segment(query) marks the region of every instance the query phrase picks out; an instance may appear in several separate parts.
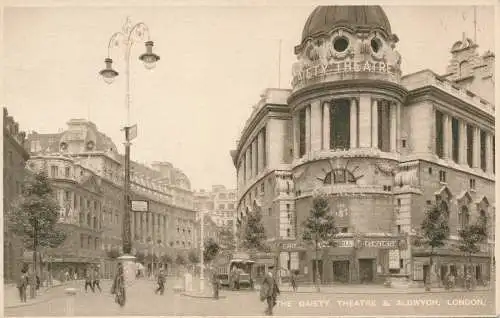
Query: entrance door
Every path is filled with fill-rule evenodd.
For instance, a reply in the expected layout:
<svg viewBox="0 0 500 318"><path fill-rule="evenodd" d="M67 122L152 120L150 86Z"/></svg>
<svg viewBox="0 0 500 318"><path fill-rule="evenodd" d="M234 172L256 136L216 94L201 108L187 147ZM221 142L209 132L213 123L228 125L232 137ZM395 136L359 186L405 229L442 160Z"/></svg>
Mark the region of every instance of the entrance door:
<svg viewBox="0 0 500 318"><path fill-rule="evenodd" d="M445 265L441 265L440 272L441 277L440 275L440 277L442 282L444 283L446 279L447 271L447 266Z"/></svg>
<svg viewBox="0 0 500 318"><path fill-rule="evenodd" d="M476 267L476 281L480 281L481 279L481 267L482 266L478 265Z"/></svg>
<svg viewBox="0 0 500 318"><path fill-rule="evenodd" d="M349 280L349 261L334 261L333 264L333 280L339 282L347 283Z"/></svg>
<svg viewBox="0 0 500 318"><path fill-rule="evenodd" d="M374 278L374 259L359 259L359 269L360 279L362 283L364 283L373 282Z"/></svg>
<svg viewBox="0 0 500 318"><path fill-rule="evenodd" d="M315 260L312 260L312 264L313 282L315 283L317 278L316 269L316 265ZM321 279L320 283L323 279L323 260L317 260L319 269L319 272Z"/></svg>

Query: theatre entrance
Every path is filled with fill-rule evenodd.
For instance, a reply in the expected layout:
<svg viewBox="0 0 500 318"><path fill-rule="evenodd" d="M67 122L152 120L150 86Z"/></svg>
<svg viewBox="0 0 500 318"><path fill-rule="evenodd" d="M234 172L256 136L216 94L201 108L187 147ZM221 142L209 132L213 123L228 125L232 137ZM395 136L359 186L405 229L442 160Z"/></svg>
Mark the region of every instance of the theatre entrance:
<svg viewBox="0 0 500 318"><path fill-rule="evenodd" d="M345 260L341 261L334 261L333 264L333 281L336 282L348 283L349 281L349 261Z"/></svg>
<svg viewBox="0 0 500 318"><path fill-rule="evenodd" d="M362 283L366 283L373 282L374 278L374 265L375 259L359 259L359 271L360 279Z"/></svg>

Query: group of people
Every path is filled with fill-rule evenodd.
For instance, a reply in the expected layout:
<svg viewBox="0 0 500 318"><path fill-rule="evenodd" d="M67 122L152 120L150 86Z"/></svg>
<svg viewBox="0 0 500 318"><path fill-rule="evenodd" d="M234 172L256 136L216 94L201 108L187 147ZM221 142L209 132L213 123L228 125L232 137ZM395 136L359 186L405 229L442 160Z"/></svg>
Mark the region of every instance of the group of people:
<svg viewBox="0 0 500 318"><path fill-rule="evenodd" d="M85 286L85 292L88 292L88 288L89 286L91 290L94 293L97 287L100 293L102 291L100 285L100 272L98 268L94 267L88 267L85 273L85 283L84 288Z"/></svg>
<svg viewBox="0 0 500 318"><path fill-rule="evenodd" d="M24 303L27 302L27 290L29 285L30 287L30 276L28 273L29 267L25 264L21 270L21 273L17 282L17 286L19 293L20 300ZM35 277L35 284L34 288L37 292L40 288L41 284L40 278L37 274Z"/></svg>

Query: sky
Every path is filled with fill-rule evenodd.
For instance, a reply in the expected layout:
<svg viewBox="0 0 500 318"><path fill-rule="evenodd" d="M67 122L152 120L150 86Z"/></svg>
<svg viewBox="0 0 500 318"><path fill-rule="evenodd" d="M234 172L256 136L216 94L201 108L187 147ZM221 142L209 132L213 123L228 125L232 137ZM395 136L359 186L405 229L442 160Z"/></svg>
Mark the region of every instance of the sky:
<svg viewBox="0 0 500 318"><path fill-rule="evenodd" d="M265 88L272 87L290 88L292 62L296 60L292 49L299 43L304 23L315 6L308 4L288 6L280 5L239 6L233 5L180 5L140 7L95 6L67 7L8 7L3 8L2 102L23 130L51 133L66 129L68 120L72 118L86 118L94 122L100 131L111 137L122 153L123 134L120 130L126 121L124 51L118 47L111 51L114 67L120 74L113 84L106 84L97 73L104 67L109 39L114 32L120 31L128 16L133 23L144 22L149 27L151 38L155 43L154 50L161 58L154 70L147 70L137 58L145 51L143 41L138 41L131 51L131 124L138 124L138 137L133 142L131 157L138 162L169 161L187 175L194 189L209 188L216 183L235 188L236 174L229 152L235 148L244 124ZM453 42L461 40L463 31L470 38L474 38L473 6L383 6L391 24L392 30L400 39L397 48L401 54L403 75L428 68L443 74L451 57L449 52ZM477 6L477 40L480 54L487 50L494 51L494 10L487 6Z"/></svg>

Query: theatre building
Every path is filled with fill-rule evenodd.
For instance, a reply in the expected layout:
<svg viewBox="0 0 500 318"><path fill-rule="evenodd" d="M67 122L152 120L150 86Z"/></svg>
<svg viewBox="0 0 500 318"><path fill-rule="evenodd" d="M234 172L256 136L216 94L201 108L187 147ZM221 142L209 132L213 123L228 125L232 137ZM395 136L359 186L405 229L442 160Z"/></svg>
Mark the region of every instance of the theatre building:
<svg viewBox="0 0 500 318"><path fill-rule="evenodd" d="M490 280L493 255L495 205L494 182L494 56L492 52L478 53L476 44L466 37L450 45L451 55L446 74L439 74L427 69L403 76L400 54L396 50L398 40L383 9L378 6L319 6L310 15L305 24L300 42L295 48L297 61L293 66L291 89L267 89L251 114L231 155L237 171L237 224L242 229L247 215L257 210L261 211L267 235L284 276L291 270L298 270L302 279L314 281L316 252L302 241L302 224L309 214L315 192L326 193L338 230L336 247L323 247L318 258L321 281L356 283L362 281L383 282L389 277L412 283L422 283L425 271L430 270L436 283L451 271L461 276L469 259L456 248L459 229L483 214L489 217L489 238L471 258L477 279ZM436 250L435 267L430 269L428 248L413 246L413 236L418 232L428 206L440 204L449 221L450 235L444 247Z"/></svg>

